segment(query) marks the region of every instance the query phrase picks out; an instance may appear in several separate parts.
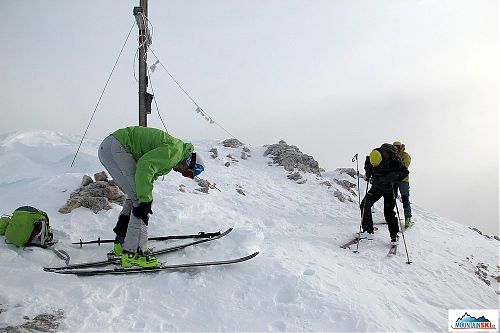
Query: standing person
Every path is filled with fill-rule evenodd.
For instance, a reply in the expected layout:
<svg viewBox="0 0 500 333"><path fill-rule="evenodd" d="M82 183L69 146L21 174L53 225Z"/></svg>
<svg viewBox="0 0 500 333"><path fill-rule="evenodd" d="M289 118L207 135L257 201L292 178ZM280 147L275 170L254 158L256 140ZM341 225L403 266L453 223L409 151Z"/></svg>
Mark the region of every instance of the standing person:
<svg viewBox="0 0 500 333"><path fill-rule="evenodd" d="M154 267L158 265L157 258L147 255L147 246L149 214L152 214L153 190L153 183L160 176L165 175L172 170L179 172L184 176L192 179L204 170L204 164L200 156L193 152L194 146L171 136L162 130L138 126L119 129L104 139L99 148L98 153L99 159L111 176L115 180L122 191L126 194L127 198L114 229L116 237L112 254L121 256L121 265L125 268L134 266L149 267Z"/></svg>
<svg viewBox="0 0 500 333"><path fill-rule="evenodd" d="M409 228L414 224L411 220L411 207L409 199L410 193L409 176L405 177L399 184L399 190L401 194L404 212L405 220L405 229ZM393 144L398 151L404 165L408 170L411 162L411 157L405 150L405 145L399 141L395 141Z"/></svg>
<svg viewBox="0 0 500 333"><path fill-rule="evenodd" d="M372 186L363 199L360 205L362 216L362 224L363 232L359 237L372 240L374 231L371 208L382 196L384 199L384 216L388 226L392 245L398 245L398 235L399 229L398 220L394 211L396 203L397 184L410 173L403 164L395 147L385 142L381 147L375 149L366 157L365 164L365 170L367 181L371 180Z"/></svg>

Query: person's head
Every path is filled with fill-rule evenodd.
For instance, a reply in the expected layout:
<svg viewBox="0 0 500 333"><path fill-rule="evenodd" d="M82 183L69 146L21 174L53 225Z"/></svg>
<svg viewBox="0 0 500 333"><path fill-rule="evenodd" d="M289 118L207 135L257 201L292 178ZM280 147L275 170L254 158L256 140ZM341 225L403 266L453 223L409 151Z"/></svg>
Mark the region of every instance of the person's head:
<svg viewBox="0 0 500 333"><path fill-rule="evenodd" d="M192 179L200 174L204 171L205 165L204 161L202 157L196 153L192 153L189 157L182 161L174 170L181 173L185 177Z"/></svg>
<svg viewBox="0 0 500 333"><path fill-rule="evenodd" d="M401 152L404 151L405 147L406 146L399 141L394 141L393 144L396 148L399 151L397 152Z"/></svg>

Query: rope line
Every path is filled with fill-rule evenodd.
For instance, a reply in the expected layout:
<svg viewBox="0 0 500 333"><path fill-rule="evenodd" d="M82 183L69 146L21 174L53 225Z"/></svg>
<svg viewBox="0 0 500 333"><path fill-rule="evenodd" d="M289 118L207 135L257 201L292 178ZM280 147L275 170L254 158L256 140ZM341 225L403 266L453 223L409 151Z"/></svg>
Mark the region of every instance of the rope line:
<svg viewBox="0 0 500 333"><path fill-rule="evenodd" d="M156 67L155 65L159 63L178 87L188 98L196 107L196 112L201 114L211 124L215 124L225 132L232 138L236 139L236 137L232 134L225 128L217 122L206 112L182 86L179 82L167 69L159 59L159 58L154 51L151 46L153 37L154 29L152 22L143 13L141 16L143 26L151 27L151 30L149 34L147 33L148 29L146 29L146 33L144 42L139 46L134 57L134 78L136 73L135 66L135 62L138 57L138 53L140 48L143 44L147 45L149 51L155 56L157 60L151 67L153 72ZM166 127L161 117L155 97L154 99L158 114L163 125L166 130ZM148 67L148 76L151 82L151 76ZM153 94L154 96L153 88L151 87Z"/></svg>
<svg viewBox="0 0 500 333"><path fill-rule="evenodd" d="M151 47L149 48L153 55L157 58L157 62L154 64L159 63L161 66L167 73L173 81L179 88L193 103L197 108L196 111L197 112L207 116L209 118L207 119L211 124L215 124L233 138L236 139L236 137L232 134L230 132L217 122L213 120L213 118L203 109L201 107L194 99L182 86L178 81L170 72L159 59L159 58Z"/></svg>
<svg viewBox="0 0 500 333"><path fill-rule="evenodd" d="M72 161L71 166L72 168L75 161L87 133L93 119L95 115L102 98L106 90L112 76L119 60L120 59L126 44L127 43L133 29L135 25L135 21L134 23L130 29L130 30L122 47L112 69L110 73L103 89L101 93L97 103L95 107L89 122L85 130L74 157Z"/></svg>

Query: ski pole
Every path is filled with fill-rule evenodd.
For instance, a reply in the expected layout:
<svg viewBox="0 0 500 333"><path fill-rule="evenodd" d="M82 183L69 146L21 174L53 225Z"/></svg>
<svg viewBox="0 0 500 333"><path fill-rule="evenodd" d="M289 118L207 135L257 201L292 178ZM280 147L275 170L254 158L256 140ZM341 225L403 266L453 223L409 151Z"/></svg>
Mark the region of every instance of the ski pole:
<svg viewBox="0 0 500 333"><path fill-rule="evenodd" d="M216 232L213 232L209 233L201 232L197 234L187 235L160 236L156 237L149 237L148 240L157 241L161 241L174 239L201 238L208 238L215 237L220 235L220 231ZM97 240L87 241L82 241L81 238L79 242L74 242L71 244L79 244L81 248L84 244L97 244L100 246L101 244L114 242L116 240L112 239L100 239L100 237L99 236Z"/></svg>
<svg viewBox="0 0 500 333"><path fill-rule="evenodd" d="M360 200L360 189L359 172L358 154L357 152L352 159L353 164L356 159L356 163L357 179L357 183L358 197L358 201L359 205L361 204Z"/></svg>
<svg viewBox="0 0 500 333"><path fill-rule="evenodd" d="M358 198L358 206L361 206L360 190L359 171L358 153L356 153L352 159L353 164L356 161L357 182ZM364 207L361 214L361 220L359 230L358 236L359 235L361 234L362 225L362 222ZM358 239L356 250L353 252L358 253L359 251L358 252L359 245L359 241Z"/></svg>
<svg viewBox="0 0 500 333"><path fill-rule="evenodd" d="M359 237L361 237L362 224L364 216L366 206L366 202L369 184L369 180L367 178L366 183L367 181L366 186L365 196L364 198L363 207L361 211L361 218L360 222L358 238ZM355 253L359 253L358 249L359 249L360 238L359 238L357 243L356 246L356 250L352 251ZM359 173L358 175L358 182L359 180ZM360 198L359 199L360 201Z"/></svg>
<svg viewBox="0 0 500 333"><path fill-rule="evenodd" d="M401 222L399 211L396 199L395 188L393 185L393 196L395 203L396 210L398 219L398 221L402 235L404 245L407 258L407 264L411 264L412 262L409 257L408 250L406 242L404 233L404 229Z"/></svg>

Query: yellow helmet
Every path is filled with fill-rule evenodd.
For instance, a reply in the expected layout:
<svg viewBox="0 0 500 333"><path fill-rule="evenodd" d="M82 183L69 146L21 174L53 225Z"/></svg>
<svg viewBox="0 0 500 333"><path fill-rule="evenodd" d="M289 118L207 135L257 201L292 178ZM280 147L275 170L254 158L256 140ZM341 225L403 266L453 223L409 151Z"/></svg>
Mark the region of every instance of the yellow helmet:
<svg viewBox="0 0 500 333"><path fill-rule="evenodd" d="M370 162L372 165L372 166L376 167L380 164L382 160L382 156L380 152L378 150L374 150L370 153L369 158Z"/></svg>
<svg viewBox="0 0 500 333"><path fill-rule="evenodd" d="M402 143L399 141L394 141L393 144L395 146L402 146Z"/></svg>

